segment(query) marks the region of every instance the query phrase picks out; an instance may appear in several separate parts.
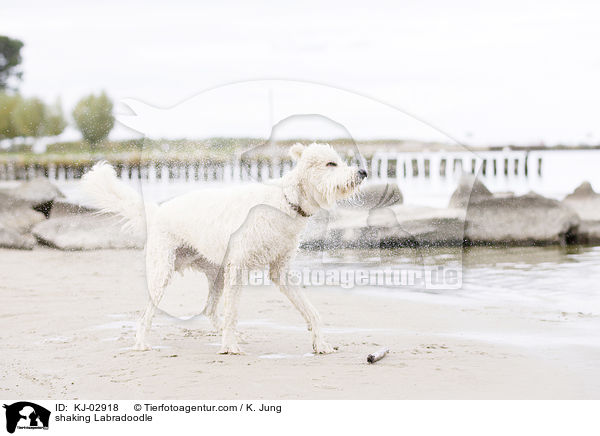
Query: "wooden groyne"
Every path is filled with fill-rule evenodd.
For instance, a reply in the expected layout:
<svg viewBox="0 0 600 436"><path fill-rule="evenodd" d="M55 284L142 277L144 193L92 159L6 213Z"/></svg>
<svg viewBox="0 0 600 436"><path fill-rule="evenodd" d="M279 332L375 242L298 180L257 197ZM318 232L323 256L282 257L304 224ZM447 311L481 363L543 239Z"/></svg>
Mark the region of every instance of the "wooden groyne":
<svg viewBox="0 0 600 436"><path fill-rule="evenodd" d="M281 176L293 166L291 160L278 158L228 159L211 159L195 156L176 157L168 156L143 156L127 154L117 154L109 156L79 157L60 156L56 157L40 155L39 160L32 156L27 159L6 157L0 158L0 181L20 181L42 176L52 180L65 181L77 180L96 162L103 158L113 164L120 178L133 180L170 181L242 182L251 180L260 181ZM541 176L543 171L543 153L524 151L491 151L474 153L466 152L376 152L365 160L370 180L405 179L442 179L455 176L463 172L480 173L485 177L507 178Z"/></svg>

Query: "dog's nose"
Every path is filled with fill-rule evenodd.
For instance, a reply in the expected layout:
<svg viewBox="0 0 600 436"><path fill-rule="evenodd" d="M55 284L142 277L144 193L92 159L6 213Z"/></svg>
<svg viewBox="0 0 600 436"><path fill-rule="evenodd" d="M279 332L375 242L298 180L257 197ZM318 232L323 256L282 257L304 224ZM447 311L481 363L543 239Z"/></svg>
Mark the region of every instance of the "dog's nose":
<svg viewBox="0 0 600 436"><path fill-rule="evenodd" d="M358 172L359 177L360 175L361 180L367 178L367 174L366 170L362 169L361 168Z"/></svg>

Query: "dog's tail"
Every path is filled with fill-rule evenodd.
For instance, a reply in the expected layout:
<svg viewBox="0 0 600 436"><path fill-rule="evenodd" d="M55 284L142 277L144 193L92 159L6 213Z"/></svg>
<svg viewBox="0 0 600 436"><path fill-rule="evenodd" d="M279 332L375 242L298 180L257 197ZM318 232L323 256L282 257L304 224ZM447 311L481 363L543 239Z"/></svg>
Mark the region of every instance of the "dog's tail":
<svg viewBox="0 0 600 436"><path fill-rule="evenodd" d="M98 208L100 213L110 213L121 217L124 222L124 227L137 233L145 232L147 218L159 207L153 203L144 202L142 196L135 190L118 179L114 168L105 161L101 161L94 165L92 169L83 176L81 186L84 193L91 206Z"/></svg>

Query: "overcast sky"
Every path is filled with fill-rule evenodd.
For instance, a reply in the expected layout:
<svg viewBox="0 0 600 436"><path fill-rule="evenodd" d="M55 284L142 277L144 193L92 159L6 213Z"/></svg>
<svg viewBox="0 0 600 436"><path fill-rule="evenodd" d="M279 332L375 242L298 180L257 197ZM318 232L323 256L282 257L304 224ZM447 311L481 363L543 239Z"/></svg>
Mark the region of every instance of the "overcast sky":
<svg viewBox="0 0 600 436"><path fill-rule="evenodd" d="M472 1L327 2L298 1L294 7L280 1L266 2L140 2L105 1L89 4L79 1L22 1L2 2L0 33L24 40L22 93L50 100L60 96L68 113L81 95L105 89L113 99L134 98L159 107L170 107L215 86L251 79L288 79L310 81L360 93L410 112L468 144L599 143L600 139L600 3L596 1ZM245 124L231 125L225 135L248 135ZM112 133L114 139L132 134L121 126ZM362 114L357 112L355 122L360 123Z"/></svg>

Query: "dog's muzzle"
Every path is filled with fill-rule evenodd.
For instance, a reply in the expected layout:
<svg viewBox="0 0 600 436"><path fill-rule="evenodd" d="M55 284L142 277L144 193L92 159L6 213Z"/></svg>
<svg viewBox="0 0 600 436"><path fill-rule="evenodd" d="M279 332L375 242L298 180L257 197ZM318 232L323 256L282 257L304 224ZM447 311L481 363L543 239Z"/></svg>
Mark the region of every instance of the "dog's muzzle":
<svg viewBox="0 0 600 436"><path fill-rule="evenodd" d="M357 175L359 182L359 183L363 181L368 175L365 169L359 169Z"/></svg>

